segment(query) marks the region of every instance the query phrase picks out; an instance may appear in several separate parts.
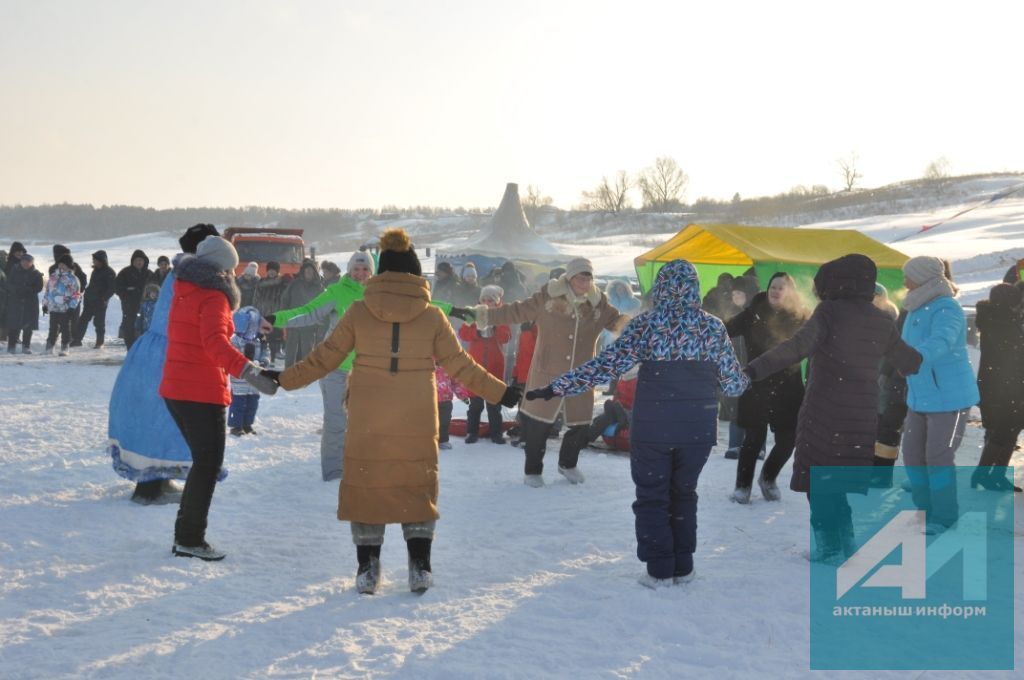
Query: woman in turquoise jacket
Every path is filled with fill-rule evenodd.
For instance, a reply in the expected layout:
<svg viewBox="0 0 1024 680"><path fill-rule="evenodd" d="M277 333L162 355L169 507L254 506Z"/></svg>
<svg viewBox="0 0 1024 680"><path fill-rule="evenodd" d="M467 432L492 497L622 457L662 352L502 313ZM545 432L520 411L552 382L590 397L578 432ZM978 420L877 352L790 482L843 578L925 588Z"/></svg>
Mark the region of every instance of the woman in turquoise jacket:
<svg viewBox="0 0 1024 680"><path fill-rule="evenodd" d="M907 398L908 412L904 426L903 455L916 507L927 512L926 533L939 533L954 524L958 517L954 454L961 444L969 409L980 401L974 373L968 359L966 336L967 326L963 310L955 299L957 288L946 276L943 261L935 257L921 256L908 260L903 269L908 292L903 304L908 313L902 332L902 339L922 355L923 360L918 373L907 378Z"/></svg>

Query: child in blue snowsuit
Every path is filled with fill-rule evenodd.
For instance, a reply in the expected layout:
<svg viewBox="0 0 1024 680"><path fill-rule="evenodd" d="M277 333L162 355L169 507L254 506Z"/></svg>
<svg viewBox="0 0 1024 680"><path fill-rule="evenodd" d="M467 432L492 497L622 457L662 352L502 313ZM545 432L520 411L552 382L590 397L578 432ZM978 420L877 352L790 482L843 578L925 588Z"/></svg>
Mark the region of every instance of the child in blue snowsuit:
<svg viewBox="0 0 1024 680"><path fill-rule="evenodd" d="M233 315L235 330L231 340L232 344L249 359L264 367L268 366L260 335L261 314L254 306L247 306L239 309ZM245 434L257 434L252 428L258 407L260 395L258 391L243 379L230 377L232 397L228 418L228 423L231 435L238 436Z"/></svg>
<svg viewBox="0 0 1024 680"><path fill-rule="evenodd" d="M717 389L729 396L739 396L750 384L739 363L723 322L701 310L698 274L691 263L676 259L659 270L652 292L653 309L634 317L618 339L593 359L555 379L548 387L528 392L527 399L574 395L604 384L640 363L630 434L632 476L637 489L634 509L639 559L646 563L646 571L639 583L652 588L690 581L694 576L693 554L696 548L697 479L717 439Z"/></svg>
<svg viewBox="0 0 1024 680"><path fill-rule="evenodd" d="M145 286L143 296L143 300L140 306L139 314L136 318L135 323L136 338L148 331L152 322L157 300L161 290L160 286L154 283L150 283Z"/></svg>

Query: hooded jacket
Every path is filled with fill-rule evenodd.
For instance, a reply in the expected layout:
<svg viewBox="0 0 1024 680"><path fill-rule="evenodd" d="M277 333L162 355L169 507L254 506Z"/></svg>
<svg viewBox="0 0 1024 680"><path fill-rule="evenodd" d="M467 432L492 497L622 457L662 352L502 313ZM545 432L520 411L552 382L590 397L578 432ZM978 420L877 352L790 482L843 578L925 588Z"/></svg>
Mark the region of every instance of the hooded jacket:
<svg viewBox="0 0 1024 680"><path fill-rule="evenodd" d="M980 334L980 357L977 382L980 394L980 407L983 424L986 429L1007 429L1011 430L1024 428L1024 326L1020 308L996 304L988 300L981 300L976 305L976 324Z"/></svg>
<svg viewBox="0 0 1024 680"><path fill-rule="evenodd" d="M106 306L109 300L115 293L115 286L116 274L109 265L107 253L103 250L98 250L91 255L93 259L100 262L101 266L92 268L92 273L85 288L85 306L92 308L100 306Z"/></svg>
<svg viewBox="0 0 1024 680"><path fill-rule="evenodd" d="M8 292L6 319L6 326L11 333L24 329L38 330L39 313L40 309L38 294L44 287L44 279L42 274L33 266L26 270L20 265L20 257L15 266L8 274L6 283Z"/></svg>
<svg viewBox="0 0 1024 680"><path fill-rule="evenodd" d="M869 466L873 464L877 428L878 384L879 368L883 358L887 358L904 375L916 372L921 362L921 356L900 339L895 321L872 304L877 269L873 261L863 255L853 254L825 263L815 277L815 287L821 300L807 321L794 336L750 362L746 370L756 382L809 358L808 378L805 396L799 412L791 490L802 492L810 491L810 471L812 466Z"/></svg>
<svg viewBox="0 0 1024 680"><path fill-rule="evenodd" d="M152 273L148 268L149 260L143 250L136 250L132 254L130 263L119 272L115 280L115 290L120 299L125 316L133 316L138 313L145 285L149 282ZM144 263L143 268L138 269L132 264L136 258L142 258Z"/></svg>
<svg viewBox="0 0 1024 680"><path fill-rule="evenodd" d="M353 302L327 339L301 361L281 372L280 383L287 391L300 388L336 369L352 350L356 354L348 384L347 402L349 421L345 442L345 474L340 487L338 519L376 524L427 521L438 518L438 420L435 360L451 377L490 402L499 403L506 385L473 361L460 346L442 310L430 304L429 286L425 278L401 272L387 271L368 280L363 300Z"/></svg>
<svg viewBox="0 0 1024 680"><path fill-rule="evenodd" d="M176 263L172 302L167 327L168 346L159 393L167 399L224 405L231 403L228 375L239 377L248 360L231 343L234 327L232 311L238 308L239 294L232 277L194 255L184 255Z"/></svg>
<svg viewBox="0 0 1024 680"><path fill-rule="evenodd" d="M281 308L290 309L306 304L324 291L322 280L312 260L306 260L295 277L288 285L281 299ZM312 280L307 281L304 274L309 269L313 274Z"/></svg>

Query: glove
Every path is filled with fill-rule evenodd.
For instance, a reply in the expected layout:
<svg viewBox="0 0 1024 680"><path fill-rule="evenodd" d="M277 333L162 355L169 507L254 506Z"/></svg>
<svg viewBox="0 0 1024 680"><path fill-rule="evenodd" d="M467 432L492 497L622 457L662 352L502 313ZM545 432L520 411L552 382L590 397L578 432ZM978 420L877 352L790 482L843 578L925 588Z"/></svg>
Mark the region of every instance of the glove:
<svg viewBox="0 0 1024 680"><path fill-rule="evenodd" d="M275 319L274 315L269 315L260 320L260 335L268 335L273 332L274 328L273 324Z"/></svg>
<svg viewBox="0 0 1024 680"><path fill-rule="evenodd" d="M274 382L275 384L280 385L280 379L281 371L277 370L269 369L264 369L260 371L261 375L266 377Z"/></svg>
<svg viewBox="0 0 1024 680"><path fill-rule="evenodd" d="M467 322L471 322L475 321L475 313L470 309L462 307L452 307L452 308L448 316L457 318Z"/></svg>
<svg viewBox="0 0 1024 680"><path fill-rule="evenodd" d="M526 393L526 399L531 400L542 399L546 401L552 399L555 395L553 388L550 385L543 388L531 390Z"/></svg>
<svg viewBox="0 0 1024 680"><path fill-rule="evenodd" d="M257 389L261 393L269 395L274 395L278 389L278 383L263 374L258 365L253 362L247 362L240 375L241 378Z"/></svg>
<svg viewBox="0 0 1024 680"><path fill-rule="evenodd" d="M43 315L47 315L48 313L48 309L47 305L44 304L42 307L42 313Z"/></svg>
<svg viewBox="0 0 1024 680"><path fill-rule="evenodd" d="M505 407L511 408L517 405L522 400L522 390L514 386L508 386L505 391L501 399L500 404Z"/></svg>

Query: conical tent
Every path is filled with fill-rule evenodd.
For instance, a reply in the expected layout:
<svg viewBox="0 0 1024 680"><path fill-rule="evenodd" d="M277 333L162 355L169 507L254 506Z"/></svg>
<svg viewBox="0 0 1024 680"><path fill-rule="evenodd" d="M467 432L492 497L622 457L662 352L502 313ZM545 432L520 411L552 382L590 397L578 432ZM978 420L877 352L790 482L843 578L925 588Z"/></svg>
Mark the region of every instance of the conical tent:
<svg viewBox="0 0 1024 680"><path fill-rule="evenodd" d="M479 232L465 241L443 249L438 255L438 260L459 261L473 260L479 269L482 264L500 263L510 260L547 265L564 265L568 258L553 245L534 231L527 219L521 204L517 184L509 183L499 206L489 222L481 228Z"/></svg>
<svg viewBox="0 0 1024 680"><path fill-rule="evenodd" d="M657 273L664 264L676 259L686 259L697 267L703 294L715 285L720 274L727 273L738 276L753 268L763 287L775 272L784 271L794 277L801 288L808 289L820 265L847 254L860 253L872 259L878 268L878 280L892 293L903 288L902 267L909 257L855 230L756 227L721 224L702 225L690 224L671 239L634 259L641 291L649 290Z"/></svg>

